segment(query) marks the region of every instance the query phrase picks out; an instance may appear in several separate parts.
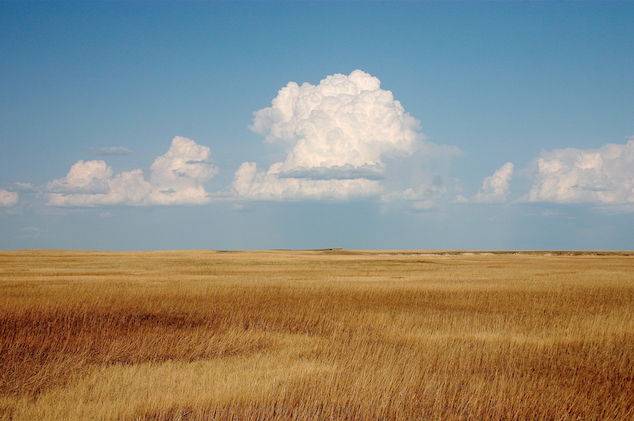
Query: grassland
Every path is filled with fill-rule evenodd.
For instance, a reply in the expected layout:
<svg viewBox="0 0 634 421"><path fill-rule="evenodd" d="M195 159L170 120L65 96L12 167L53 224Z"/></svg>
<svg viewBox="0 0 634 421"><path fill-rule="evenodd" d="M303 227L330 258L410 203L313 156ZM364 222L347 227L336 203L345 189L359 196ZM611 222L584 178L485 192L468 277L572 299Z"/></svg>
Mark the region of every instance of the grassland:
<svg viewBox="0 0 634 421"><path fill-rule="evenodd" d="M326 250L241 252L196 251L124 253L57 251L26 251L0 252L0 419L9 420L455 420L634 420L634 257L627 253L493 253L471 254Z"/></svg>

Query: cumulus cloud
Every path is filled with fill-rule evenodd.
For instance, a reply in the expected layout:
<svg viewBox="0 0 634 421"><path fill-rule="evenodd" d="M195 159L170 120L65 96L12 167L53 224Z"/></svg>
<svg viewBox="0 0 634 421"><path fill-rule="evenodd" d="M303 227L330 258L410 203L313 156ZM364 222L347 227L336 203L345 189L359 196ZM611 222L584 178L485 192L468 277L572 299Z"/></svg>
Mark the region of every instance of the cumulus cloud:
<svg viewBox="0 0 634 421"><path fill-rule="evenodd" d="M473 202L482 203L496 203L505 202L509 191L509 182L513 176L514 166L511 162L507 162L491 176L486 178L483 182L482 187L472 199Z"/></svg>
<svg viewBox="0 0 634 421"><path fill-rule="evenodd" d="M257 169L255 163L244 163L236 173L232 189L237 195L251 199L345 198L376 195L382 192L381 180L385 171L384 159L410 156L424 146L424 135L418 132L420 123L408 114L390 91L381 89L379 79L360 70L356 70L349 75L337 74L326 77L318 85L290 83L279 91L271 106L255 112L251 130L264 136L267 142L283 147L287 155L285 160L274 164L266 171Z"/></svg>
<svg viewBox="0 0 634 421"><path fill-rule="evenodd" d="M164 155L156 159L150 168L151 172L150 183L154 187L150 195L150 201L154 204L200 204L209 202L210 200L203 184L213 178L219 172L218 167L212 164L210 157L210 149L184 137L175 137L168 152Z"/></svg>
<svg viewBox="0 0 634 421"><path fill-rule="evenodd" d="M66 177L54 180L46 184L46 190L51 192L68 193L84 193L91 194L104 193L109 191L108 180L112 175L112 169L106 165L105 161L101 160L97 161L86 161L80 160L72 166Z"/></svg>
<svg viewBox="0 0 634 421"><path fill-rule="evenodd" d="M549 152L543 152L536 162L537 170L536 180L528 194L522 197L520 201L535 202L578 203L588 203L602 205L634 205L634 140L630 140L627 144L608 144L598 149L581 150L572 148L560 149Z"/></svg>
<svg viewBox="0 0 634 421"><path fill-rule="evenodd" d="M147 198L152 189L151 185L144 179L142 170L123 172L112 177L112 169L106 165L104 161L80 161L72 167L67 176L47 184L48 194L48 206L90 206L123 204L134 205L141 205L148 204ZM81 178L74 177L77 173L81 173Z"/></svg>
<svg viewBox="0 0 634 421"><path fill-rule="evenodd" d="M5 184L1 186L3 188L9 191L19 191L30 192L37 191L37 190L33 184L29 183L28 183L14 182L16 183Z"/></svg>
<svg viewBox="0 0 634 421"><path fill-rule="evenodd" d="M118 156L129 155L133 153L130 149L123 147L103 147L95 149L91 147L91 151L96 155L101 156Z"/></svg>
<svg viewBox="0 0 634 421"><path fill-rule="evenodd" d="M255 200L300 199L312 199L316 198L327 199L348 199L354 197L377 195L383 190L378 180L369 180L365 178L349 179L320 179L300 178L280 177L281 162L272 165L268 171L258 171L255 163L244 162L235 174L232 188L238 196Z"/></svg>
<svg viewBox="0 0 634 421"><path fill-rule="evenodd" d="M4 189L0 189L0 207L7 207L7 208L16 206L17 205L19 200L19 196L18 192L14 192L5 190Z"/></svg>
<svg viewBox="0 0 634 421"><path fill-rule="evenodd" d="M364 178L370 180L380 180L384 178L385 166L371 165L364 165L356 167L350 164L343 165L345 166L319 167L309 168L299 167L279 173L279 178L304 178L316 180L346 180Z"/></svg>
<svg viewBox="0 0 634 421"><path fill-rule="evenodd" d="M202 184L208 181L218 172L218 168L211 163L209 148L197 144L192 140L182 137L175 137L167 153L157 158L150 168L150 180L146 180L142 170L137 169L114 175L111 168L103 160L87 161L79 161L73 165L66 176L52 181L45 186L48 198L48 204L52 206L90 206L124 204L129 205L155 205L196 204L207 203L210 199Z"/></svg>

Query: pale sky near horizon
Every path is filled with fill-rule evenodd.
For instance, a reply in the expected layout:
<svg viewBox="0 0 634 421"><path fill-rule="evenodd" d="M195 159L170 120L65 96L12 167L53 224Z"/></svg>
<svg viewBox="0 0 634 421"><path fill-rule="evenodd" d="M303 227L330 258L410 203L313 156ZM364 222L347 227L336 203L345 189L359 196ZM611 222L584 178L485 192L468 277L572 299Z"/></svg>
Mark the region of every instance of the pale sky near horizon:
<svg viewBox="0 0 634 421"><path fill-rule="evenodd" d="M0 1L0 250L40 248L106 250L329 248L378 249L633 250L634 244L634 1L571 2L494 1L348 2L192 2L188 1L56 2Z"/></svg>

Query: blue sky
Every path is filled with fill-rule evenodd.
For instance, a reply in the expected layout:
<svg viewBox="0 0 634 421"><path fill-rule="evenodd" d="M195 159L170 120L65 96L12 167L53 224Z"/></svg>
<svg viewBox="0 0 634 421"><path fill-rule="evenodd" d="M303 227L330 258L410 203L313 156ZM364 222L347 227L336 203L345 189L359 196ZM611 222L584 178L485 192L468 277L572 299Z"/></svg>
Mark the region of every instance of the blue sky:
<svg viewBox="0 0 634 421"><path fill-rule="evenodd" d="M51 248L107 250L323 248L396 249L634 249L634 2L245 2L0 2L0 9L0 249Z"/></svg>

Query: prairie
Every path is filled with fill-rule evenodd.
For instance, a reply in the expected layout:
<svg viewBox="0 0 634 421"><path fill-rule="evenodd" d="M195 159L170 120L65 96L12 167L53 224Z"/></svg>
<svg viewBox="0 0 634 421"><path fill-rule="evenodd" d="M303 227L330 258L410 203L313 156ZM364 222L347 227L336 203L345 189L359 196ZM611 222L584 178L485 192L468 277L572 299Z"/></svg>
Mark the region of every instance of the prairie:
<svg viewBox="0 0 634 421"><path fill-rule="evenodd" d="M530 253L472 252L355 251L335 249L310 251L220 252L216 251L100 252L37 250L0 252L0 420L473 420L634 420L634 256L627 252L534 252Z"/></svg>

